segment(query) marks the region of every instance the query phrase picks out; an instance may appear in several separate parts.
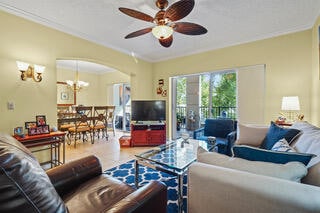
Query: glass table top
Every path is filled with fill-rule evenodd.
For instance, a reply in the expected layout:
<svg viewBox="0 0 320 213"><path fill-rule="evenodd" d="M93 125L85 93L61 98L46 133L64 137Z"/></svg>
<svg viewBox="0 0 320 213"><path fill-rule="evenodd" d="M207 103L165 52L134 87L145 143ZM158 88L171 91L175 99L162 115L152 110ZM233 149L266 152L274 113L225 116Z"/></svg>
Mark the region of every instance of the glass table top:
<svg viewBox="0 0 320 213"><path fill-rule="evenodd" d="M175 170L180 171L184 170L193 162L197 160L197 155L198 145L207 150L209 150L214 147L210 147L205 141L201 141L192 139L187 139L188 143L182 143L184 139L178 139L173 141L168 141L167 143L137 155L135 155L138 159L147 160L160 165L168 167Z"/></svg>

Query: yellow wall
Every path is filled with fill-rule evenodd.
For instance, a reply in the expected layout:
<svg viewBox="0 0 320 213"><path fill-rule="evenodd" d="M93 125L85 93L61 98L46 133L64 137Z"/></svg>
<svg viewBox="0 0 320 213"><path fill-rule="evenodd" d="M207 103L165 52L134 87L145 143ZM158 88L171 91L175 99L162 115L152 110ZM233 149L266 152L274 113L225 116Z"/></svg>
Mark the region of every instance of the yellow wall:
<svg viewBox="0 0 320 213"><path fill-rule="evenodd" d="M320 124L320 74L319 65L320 67L319 56L320 47L319 34L320 18L319 16L312 30L312 68L311 95L311 109L312 119L311 119L313 123Z"/></svg>
<svg viewBox="0 0 320 213"><path fill-rule="evenodd" d="M319 125L319 55L316 47L318 38L317 33L318 20L313 29L277 37L184 57L152 64L141 60L137 64L132 57L102 46L60 32L9 14L4 12L0 12L0 25L1 29L0 48L0 66L2 70L0 74L0 111L1 115L0 132L12 133L12 129L17 126L23 126L24 122L34 120L36 114L46 114L49 125L56 124L56 83L57 79L56 64L56 59L62 59L75 58L94 62L106 65L126 74L131 83L131 99L169 99L156 95L156 89L159 79L165 79L165 88L169 89L169 77L186 74L206 72L259 64L266 64L266 83L265 122L275 119L278 115L282 96L291 95L298 95L301 103L301 110L305 115L306 120L311 121L315 124ZM21 82L15 60L19 60L47 66L41 83L36 83L30 80ZM104 90L110 82L108 77L104 76L99 79L94 78L90 79L93 83L100 82L98 88ZM7 110L7 101L14 101L16 110L11 111ZM99 101L104 104L104 100L96 100L95 96L93 101Z"/></svg>
<svg viewBox="0 0 320 213"><path fill-rule="evenodd" d="M104 74L99 74L84 72L79 72L79 80L85 81L89 83L89 86L76 93L76 105L82 104L88 106L101 106L109 104L107 101L107 86L111 84L122 83L130 83L130 76L124 73L117 71ZM66 82L66 80L75 80L75 71L64 69L59 68L57 71L57 81L62 82Z"/></svg>
<svg viewBox="0 0 320 213"><path fill-rule="evenodd" d="M152 86L152 64L141 60L136 63L134 59L130 56L119 52L49 28L9 14L4 12L0 12L0 26L1 30L0 43L0 66L2 71L0 73L0 110L1 116L0 127L0 131L12 134L14 126L23 126L25 121L30 121L35 120L35 116L40 114L47 116L47 122L51 125L56 125L56 102L57 104L56 87L57 76L56 69L56 59L78 58L106 65L127 74L131 77L131 85L134 90L131 94L133 98L152 98L152 93L150 89ZM26 81L20 81L20 73L17 69L15 60L19 60L35 64L47 66L41 83L36 83L29 79ZM15 109L10 111L7 108L7 101L11 101L15 103ZM144 79L144 83L139 82L139 79Z"/></svg>
<svg viewBox="0 0 320 213"><path fill-rule="evenodd" d="M83 105L87 106L98 105L105 105L104 99L102 98L101 97L102 92L100 84L100 75L84 72L80 72L79 75L79 80L85 81L89 83L89 86L76 93L76 105ZM58 77L57 81L61 81L64 82L67 80L75 80L75 71L69 70L57 69Z"/></svg>
<svg viewBox="0 0 320 213"><path fill-rule="evenodd" d="M266 64L266 78L265 123L269 123L272 120L276 119L280 110L282 96L298 95L300 99L301 110L305 115L305 119L315 121L311 115L311 93L310 82L313 77L312 74L311 38L312 32L310 30L300 32L286 35L235 46L207 52L191 56L183 57L154 64L154 95L157 84L157 79L164 78L166 83L169 82L169 77L188 74L224 70L239 67L261 64ZM256 107L253 104L247 105L248 109Z"/></svg>

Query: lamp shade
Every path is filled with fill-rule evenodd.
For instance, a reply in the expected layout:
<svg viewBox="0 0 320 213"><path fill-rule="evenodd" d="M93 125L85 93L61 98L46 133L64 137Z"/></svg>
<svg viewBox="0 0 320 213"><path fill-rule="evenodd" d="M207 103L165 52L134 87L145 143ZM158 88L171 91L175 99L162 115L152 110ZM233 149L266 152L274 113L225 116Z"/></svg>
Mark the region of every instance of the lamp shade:
<svg viewBox="0 0 320 213"><path fill-rule="evenodd" d="M40 65L36 65L35 63L34 68L36 73L43 73L45 69L45 67Z"/></svg>
<svg viewBox="0 0 320 213"><path fill-rule="evenodd" d="M20 71L26 71L28 68L29 64L24 62L18 61L16 61L17 66Z"/></svg>
<svg viewBox="0 0 320 213"><path fill-rule="evenodd" d="M282 98L282 103L281 110L286 111L296 111L300 110L300 107L299 100L298 96L287 96Z"/></svg>

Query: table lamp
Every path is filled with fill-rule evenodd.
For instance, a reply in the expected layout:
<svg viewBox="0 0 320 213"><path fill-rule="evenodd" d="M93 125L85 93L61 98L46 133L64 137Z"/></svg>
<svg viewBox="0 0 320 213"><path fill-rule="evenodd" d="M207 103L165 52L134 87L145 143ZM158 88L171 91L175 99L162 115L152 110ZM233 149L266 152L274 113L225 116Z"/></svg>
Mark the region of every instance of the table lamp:
<svg viewBox="0 0 320 213"><path fill-rule="evenodd" d="M293 122L295 119L294 112L300 110L300 105L298 96L286 96L282 98L282 101L281 110L286 112L288 115L287 119L289 122Z"/></svg>

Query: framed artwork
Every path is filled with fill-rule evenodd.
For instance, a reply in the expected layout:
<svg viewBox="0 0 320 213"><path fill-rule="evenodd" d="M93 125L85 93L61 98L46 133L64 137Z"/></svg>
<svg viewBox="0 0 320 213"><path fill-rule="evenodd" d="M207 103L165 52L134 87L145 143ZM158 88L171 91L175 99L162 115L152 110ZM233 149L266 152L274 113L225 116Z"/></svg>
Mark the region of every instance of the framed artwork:
<svg viewBox="0 0 320 213"><path fill-rule="evenodd" d="M36 121L28 121L30 122L25 122L25 129L33 128L37 127L37 125Z"/></svg>
<svg viewBox="0 0 320 213"><path fill-rule="evenodd" d="M57 82L57 105L60 106L71 106L76 104L76 92L69 88L66 82Z"/></svg>
<svg viewBox="0 0 320 213"><path fill-rule="evenodd" d="M42 125L42 130L43 134L47 134L51 132L50 131L49 125L44 125L43 127Z"/></svg>
<svg viewBox="0 0 320 213"><path fill-rule="evenodd" d="M69 100L69 93L65 92L61 92L61 100Z"/></svg>
<svg viewBox="0 0 320 213"><path fill-rule="evenodd" d="M46 116L44 115L37 115L36 118L36 124L37 126L41 126L46 125Z"/></svg>
<svg viewBox="0 0 320 213"><path fill-rule="evenodd" d="M28 131L28 135L31 136L35 135L46 134L50 133L50 130L49 125L45 125L41 126L38 126L34 128L29 128Z"/></svg>

